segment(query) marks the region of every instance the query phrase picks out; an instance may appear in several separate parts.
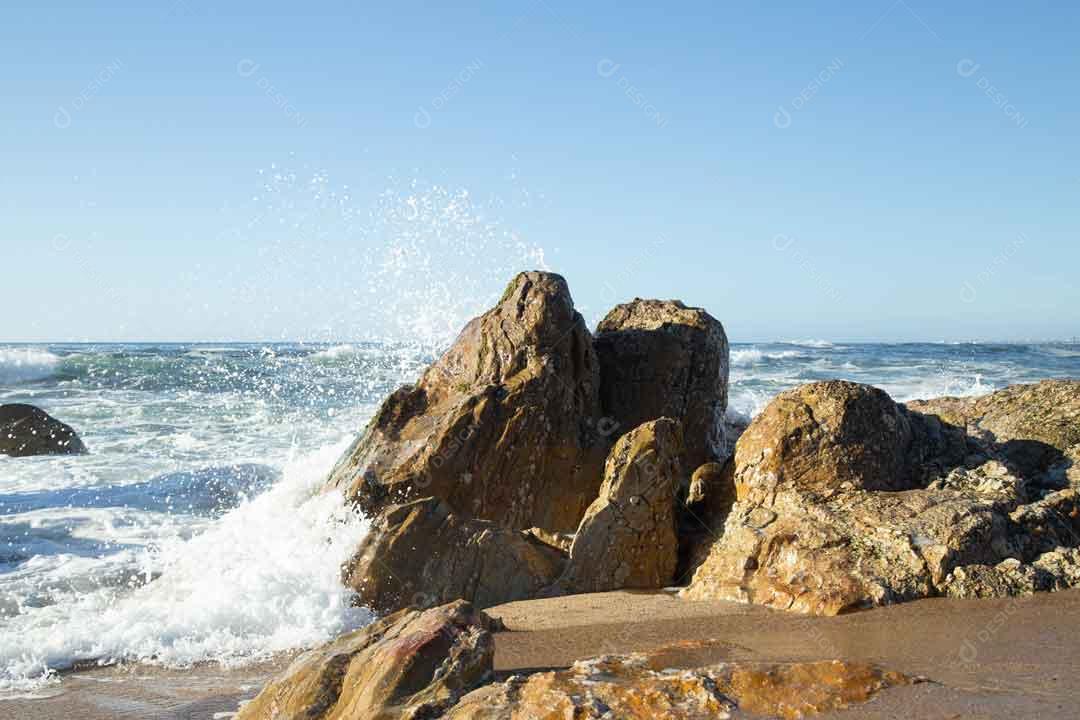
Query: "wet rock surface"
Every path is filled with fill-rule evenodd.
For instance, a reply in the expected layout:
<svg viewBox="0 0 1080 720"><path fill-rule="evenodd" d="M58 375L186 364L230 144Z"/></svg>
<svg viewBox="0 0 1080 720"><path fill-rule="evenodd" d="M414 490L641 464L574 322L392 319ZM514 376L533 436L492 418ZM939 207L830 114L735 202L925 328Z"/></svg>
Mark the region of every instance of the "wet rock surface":
<svg viewBox="0 0 1080 720"><path fill-rule="evenodd" d="M455 514L446 503L436 498L426 498L388 508L378 515L345 573L346 584L358 593L359 602L379 613L391 612L407 607L429 607L461 598L483 607L533 597L560 576L566 563L565 553L528 534L507 529L493 522L468 518Z"/></svg>
<svg viewBox="0 0 1080 720"><path fill-rule="evenodd" d="M87 449L74 429L35 406L23 404L0 404L0 454L16 457L25 457L45 455L74 455L87 453Z"/></svg>
<svg viewBox="0 0 1080 720"><path fill-rule="evenodd" d="M438 718L464 694L490 679L494 653L490 619L463 601L424 611L404 610L298 657L283 674L271 682L237 714L238 720L379 720Z"/></svg>
<svg viewBox="0 0 1080 720"><path fill-rule="evenodd" d="M657 665L649 655L638 654L581 660L566 670L516 676L503 683L486 686L468 694L445 716L450 720L516 720L520 718L572 718L584 720L649 720L692 720L730 717L735 709L761 716L796 718L810 716L867 701L882 689L909 683L906 677L865 664L830 661L810 663L774 664L728 663L689 669L668 669Z"/></svg>
<svg viewBox="0 0 1080 720"><path fill-rule="evenodd" d="M372 608L386 611L414 604L413 595L441 603L460 596L483 605L531 596L542 578L549 592L661 587L674 581L679 559L679 528L687 524L686 502L691 470L718 453L727 399L728 345L721 324L702 310L674 301L639 300L614 308L602 322L595 341L574 307L565 279L552 273L528 272L515 277L496 306L469 323L452 346L412 385L400 388L388 398L362 434L333 469L327 485L374 519L374 529L346 569L346 580ZM707 507L715 506L721 496L714 491ZM563 576L567 552L573 557Z"/></svg>
<svg viewBox="0 0 1080 720"><path fill-rule="evenodd" d="M604 427L599 398L599 368L591 337L562 277L550 273L532 272L517 275L496 307L469 323L452 346L414 385L402 387L387 399L369 425L332 472L328 484L372 516L388 505L432 495L446 501L455 512L496 522L514 530L536 527L553 532L573 532L600 487L603 463L610 441L598 427Z"/></svg>

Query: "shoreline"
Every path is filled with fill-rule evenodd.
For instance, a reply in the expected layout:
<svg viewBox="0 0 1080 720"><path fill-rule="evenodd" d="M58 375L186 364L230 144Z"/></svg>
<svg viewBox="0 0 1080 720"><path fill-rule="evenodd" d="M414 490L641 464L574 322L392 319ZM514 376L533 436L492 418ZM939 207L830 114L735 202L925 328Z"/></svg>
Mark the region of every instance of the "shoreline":
<svg viewBox="0 0 1080 720"><path fill-rule="evenodd" d="M645 652L666 667L687 668L722 662L798 662L837 659L868 662L921 680L914 684L884 691L868 703L818 717L881 718L898 716L1007 718L1043 716L1064 717L1080 692L1080 677L1071 670L1080 666L1080 644L1065 641L1080 621L1080 589L1012 598L979 600L927 599L832 617L794 615L738 602L681 600L666 592L610 592L514 602L490 608L485 612L502 620L508 629L495 635L495 675L502 678L517 672L565 667L576 660L604 654ZM224 670L210 663L181 671L138 664L67 672L56 692L39 699L0 699L0 714L25 720L50 720L63 718L145 720L224 720L237 711L240 702L254 697L265 682L285 669L299 651L245 667Z"/></svg>

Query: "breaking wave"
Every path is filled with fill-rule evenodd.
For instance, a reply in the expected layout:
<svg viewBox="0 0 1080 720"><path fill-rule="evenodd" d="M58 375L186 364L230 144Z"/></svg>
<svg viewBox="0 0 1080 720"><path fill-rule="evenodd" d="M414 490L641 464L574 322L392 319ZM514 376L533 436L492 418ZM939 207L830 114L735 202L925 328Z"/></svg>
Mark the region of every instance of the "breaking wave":
<svg viewBox="0 0 1080 720"><path fill-rule="evenodd" d="M15 384L46 379L54 375L61 360L59 356L45 350L30 348L0 348L0 384Z"/></svg>

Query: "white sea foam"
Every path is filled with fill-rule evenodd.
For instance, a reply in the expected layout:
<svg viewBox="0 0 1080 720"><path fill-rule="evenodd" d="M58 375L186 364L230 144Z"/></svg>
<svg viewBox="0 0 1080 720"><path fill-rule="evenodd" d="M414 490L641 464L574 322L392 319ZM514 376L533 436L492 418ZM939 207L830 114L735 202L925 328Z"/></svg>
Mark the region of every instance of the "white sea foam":
<svg viewBox="0 0 1080 720"><path fill-rule="evenodd" d="M1036 348L1041 352L1050 355L1062 358L1076 358L1080 357L1080 349L1074 348L1045 346Z"/></svg>
<svg viewBox="0 0 1080 720"><path fill-rule="evenodd" d="M958 397L973 397L987 394L996 390L997 386L986 382L980 373L945 372L934 376L926 377L907 382L882 383L882 387L898 402L906 402L918 399L930 399L947 396Z"/></svg>
<svg viewBox="0 0 1080 720"><path fill-rule="evenodd" d="M107 663L132 659L180 667L207 660L229 665L261 658L280 651L319 643L370 620L370 612L350 606L352 595L340 582L340 567L366 532L366 522L346 508L339 494L318 494L326 472L346 446L345 441L287 463L282 481L268 491L232 511L190 540L182 534L164 538L142 550L124 549L108 557L109 562L72 555L40 560L60 565L48 575L89 573L100 581L107 566L115 568L117 578L140 584L134 591L121 585L53 591L45 607L26 607L0 627L0 691L29 692L49 682L53 671L87 659Z"/></svg>
<svg viewBox="0 0 1080 720"><path fill-rule="evenodd" d="M727 421L737 423L747 423L761 412L775 396L774 392L764 390L733 385L730 389L729 404L727 411Z"/></svg>
<svg viewBox="0 0 1080 720"><path fill-rule="evenodd" d="M798 358L803 356L803 353L793 350L788 350L772 352L767 352L754 348L742 348L730 350L730 361L733 366L741 367L754 365L767 360L781 360Z"/></svg>
<svg viewBox="0 0 1080 720"><path fill-rule="evenodd" d="M54 374L61 358L46 350L33 348L10 348L0 348L0 384L11 384L38 380L50 377Z"/></svg>
<svg viewBox="0 0 1080 720"><path fill-rule="evenodd" d="M763 352L756 349L750 348L748 349L735 349L730 351L730 363L735 366L745 366L752 365L762 360L764 356Z"/></svg>
<svg viewBox="0 0 1080 720"><path fill-rule="evenodd" d="M831 348L835 347L834 343L825 340L817 339L808 339L804 340L795 340L787 341L787 344L815 348Z"/></svg>
<svg viewBox="0 0 1080 720"><path fill-rule="evenodd" d="M352 345L345 344L335 346L316 352L311 355L311 359L316 360L337 360L343 358L354 356L358 353L358 349Z"/></svg>

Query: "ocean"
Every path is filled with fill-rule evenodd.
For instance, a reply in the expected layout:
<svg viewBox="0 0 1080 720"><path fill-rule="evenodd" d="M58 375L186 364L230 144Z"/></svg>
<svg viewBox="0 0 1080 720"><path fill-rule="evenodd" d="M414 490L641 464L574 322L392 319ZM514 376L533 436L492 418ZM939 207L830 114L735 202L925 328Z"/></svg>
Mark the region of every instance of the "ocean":
<svg viewBox="0 0 1080 720"><path fill-rule="evenodd" d="M56 672L83 663L134 661L181 667L207 661L233 665L265 659L274 653L317 644L371 620L340 583L338 570L365 532L365 520L348 510L336 496L317 492L330 468L392 388L416 378L434 356L427 350L404 344L357 343L351 344L170 344L0 345L0 403L31 402L76 428L90 450L87 456L19 459L0 456L0 695L47 693L61 681ZM1080 377L1080 344L835 344L811 340L732 346L729 414L749 420L778 392L815 379L843 378L881 386L897 400L986 393L1007 385L1053 377Z"/></svg>

